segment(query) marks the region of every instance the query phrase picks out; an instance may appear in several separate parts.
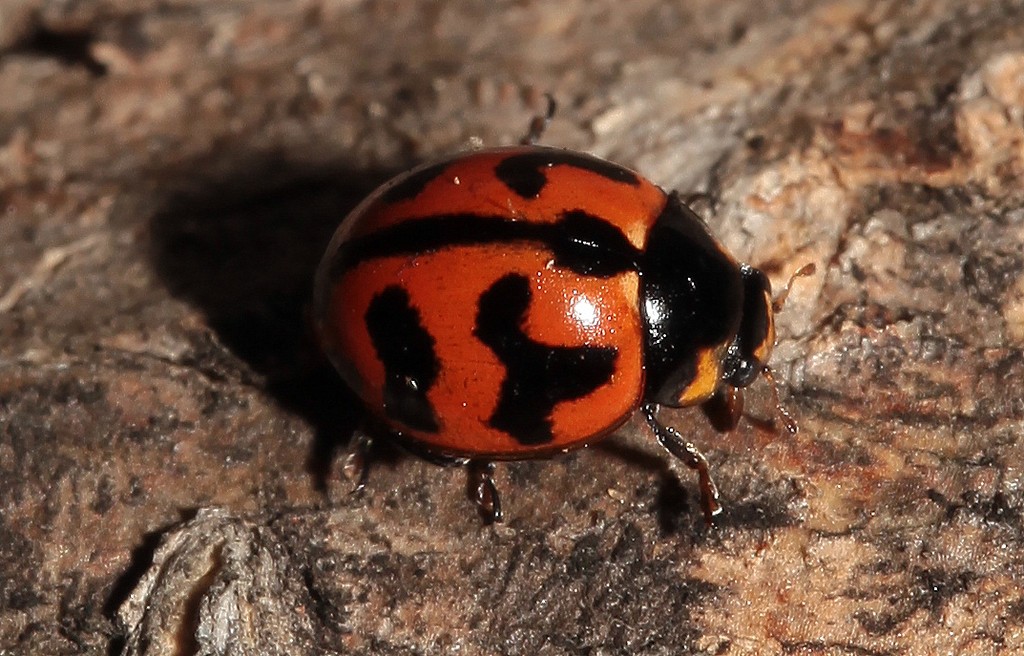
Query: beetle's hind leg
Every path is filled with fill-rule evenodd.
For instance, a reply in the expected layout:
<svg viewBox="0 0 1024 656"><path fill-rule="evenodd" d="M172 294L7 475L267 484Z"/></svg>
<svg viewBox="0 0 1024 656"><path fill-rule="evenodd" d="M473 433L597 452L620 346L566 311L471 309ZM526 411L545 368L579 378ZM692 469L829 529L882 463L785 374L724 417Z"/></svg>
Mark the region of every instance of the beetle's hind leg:
<svg viewBox="0 0 1024 656"><path fill-rule="evenodd" d="M500 497L493 479L496 464L492 462L472 460L467 464L468 482L468 491L470 496L476 504L485 522L489 524L502 522L503 518Z"/></svg>
<svg viewBox="0 0 1024 656"><path fill-rule="evenodd" d="M503 515L498 491L493 479L495 464L489 461L477 460L434 453L417 447L416 443L406 439L398 432L388 431L393 440L411 454L438 466L447 467L465 467L467 474L467 494L477 507L486 524L503 522ZM354 434L343 461L343 473L348 480L353 482L352 494L360 493L367 484L373 438L365 430L359 430Z"/></svg>
<svg viewBox="0 0 1024 656"><path fill-rule="evenodd" d="M683 438L679 432L660 423L657 419L656 414L658 405L653 404L645 404L642 408L643 415L656 436L659 443L674 456L683 461L688 467L697 471L701 492L701 502L706 524L711 527L715 516L721 512L718 490L710 474L708 463L704 456L694 445Z"/></svg>
<svg viewBox="0 0 1024 656"><path fill-rule="evenodd" d="M503 521L503 516L499 493L493 479L495 468L495 462L432 454L428 452L420 456L434 464L445 467L464 466L467 474L467 495L475 504L485 524L499 523Z"/></svg>

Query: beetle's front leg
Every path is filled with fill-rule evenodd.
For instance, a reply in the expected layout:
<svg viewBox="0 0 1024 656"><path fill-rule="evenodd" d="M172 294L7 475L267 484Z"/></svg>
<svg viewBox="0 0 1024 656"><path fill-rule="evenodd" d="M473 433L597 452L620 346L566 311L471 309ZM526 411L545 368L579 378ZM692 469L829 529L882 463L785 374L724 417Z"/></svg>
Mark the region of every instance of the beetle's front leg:
<svg viewBox="0 0 1024 656"><path fill-rule="evenodd" d="M701 452L691 443L685 440L678 431L662 424L658 421L656 415L658 407L656 404L645 404L641 408L646 421L655 434L659 443L674 456L683 461L688 467L697 471L700 485L702 507L707 526L713 525L714 517L720 513L722 508L719 502L719 493L710 473L707 461Z"/></svg>

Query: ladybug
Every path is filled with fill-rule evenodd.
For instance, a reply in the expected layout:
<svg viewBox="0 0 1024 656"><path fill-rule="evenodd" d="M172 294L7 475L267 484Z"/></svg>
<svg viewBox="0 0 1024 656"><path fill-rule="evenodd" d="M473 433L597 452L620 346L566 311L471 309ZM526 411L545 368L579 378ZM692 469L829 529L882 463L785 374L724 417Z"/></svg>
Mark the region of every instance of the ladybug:
<svg viewBox="0 0 1024 656"><path fill-rule="evenodd" d="M545 457L593 444L614 432L639 409L660 444L699 474L703 512L708 523L721 509L706 459L695 446L656 418L660 406L681 407L703 404L725 414L725 428L734 428L742 408L742 390L764 372L775 341L774 311L770 282L762 270L740 263L714 239L704 222L674 193L668 193L629 169L584 153L533 145L478 150L412 169L379 187L341 222L316 273L314 309L315 326L326 354L378 424L410 450L437 462L469 466L474 499L487 520L501 521L502 510L493 480L494 462ZM365 482L367 438L359 439L353 456Z"/></svg>

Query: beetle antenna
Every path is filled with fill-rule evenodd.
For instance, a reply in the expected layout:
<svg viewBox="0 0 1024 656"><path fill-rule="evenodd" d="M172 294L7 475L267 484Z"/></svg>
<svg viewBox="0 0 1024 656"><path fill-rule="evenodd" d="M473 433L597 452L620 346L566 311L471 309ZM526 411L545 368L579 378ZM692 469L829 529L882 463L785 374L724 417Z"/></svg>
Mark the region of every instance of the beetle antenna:
<svg viewBox="0 0 1024 656"><path fill-rule="evenodd" d="M806 277L812 275L816 272L816 266L813 261L802 266L792 274L785 286L772 303L772 308L775 313L781 312L792 287L794 280L799 277Z"/></svg>
<svg viewBox="0 0 1024 656"><path fill-rule="evenodd" d="M763 365L761 373L762 375L770 385L776 410L787 431L792 435L798 434L798 426L795 420L782 404L780 397L778 385L771 369L768 365Z"/></svg>

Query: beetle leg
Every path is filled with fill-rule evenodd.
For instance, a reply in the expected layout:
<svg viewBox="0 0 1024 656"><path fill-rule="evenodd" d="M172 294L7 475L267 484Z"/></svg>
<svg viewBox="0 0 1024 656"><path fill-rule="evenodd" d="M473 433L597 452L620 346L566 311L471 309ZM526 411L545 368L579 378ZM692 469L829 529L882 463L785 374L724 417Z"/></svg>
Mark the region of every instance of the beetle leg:
<svg viewBox="0 0 1024 656"><path fill-rule="evenodd" d="M744 407L744 397L743 390L729 385L721 385L713 396L702 404L702 408L716 430L723 432L730 432L736 428L742 415Z"/></svg>
<svg viewBox="0 0 1024 656"><path fill-rule="evenodd" d="M499 495L493 479L495 468L494 462L476 461L470 461L467 466L469 478L469 490L470 494L484 518L486 523L501 523L503 518Z"/></svg>
<svg viewBox="0 0 1024 656"><path fill-rule="evenodd" d="M543 134L554 115L558 106L551 93L544 93L547 104L546 114L534 116L529 126L528 131L520 141L520 145L532 145L536 144Z"/></svg>
<svg viewBox="0 0 1024 656"><path fill-rule="evenodd" d="M767 364L762 367L762 375L770 385L772 392L777 413L788 432L794 436L798 431L798 426L795 420L782 404L779 395L779 389L771 369Z"/></svg>
<svg viewBox="0 0 1024 656"><path fill-rule="evenodd" d="M359 430L353 435L344 458L342 470L346 478L354 483L351 492L355 494L361 492L365 487L368 480L369 470L369 456L372 445L372 439L366 432Z"/></svg>
<svg viewBox="0 0 1024 656"><path fill-rule="evenodd" d="M688 467L697 471L700 485L702 506L706 524L711 527L715 516L721 512L718 490L710 474L708 463L702 453L691 443L685 440L678 431L659 422L656 416L657 404L644 404L642 409L645 419L655 434L659 443L674 456L683 461Z"/></svg>

